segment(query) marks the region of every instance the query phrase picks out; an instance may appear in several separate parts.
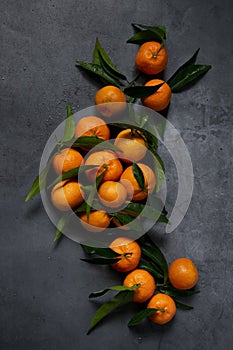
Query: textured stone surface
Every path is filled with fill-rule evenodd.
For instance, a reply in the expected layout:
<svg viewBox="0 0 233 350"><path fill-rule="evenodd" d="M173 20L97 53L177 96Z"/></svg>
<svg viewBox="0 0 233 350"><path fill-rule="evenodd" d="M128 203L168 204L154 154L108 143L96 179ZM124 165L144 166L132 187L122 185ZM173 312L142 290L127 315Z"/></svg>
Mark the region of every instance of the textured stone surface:
<svg viewBox="0 0 233 350"><path fill-rule="evenodd" d="M232 4L229 0L195 1L190 0L169 2L148 0L108 1L41 0L21 1L2 0L0 4L1 47L0 62L1 118L0 157L1 161L0 194L1 210L0 261L0 350L32 349L36 350L93 349L107 348L118 349L209 349L230 349L233 340L232 297L233 254L232 215L232 106L232 53ZM48 137L57 125L64 119L66 102L70 102L75 111L93 104L93 96L99 86L75 68L75 59L91 60L96 35L119 68L133 78L134 72L134 56L138 47L125 43L132 33L131 22L150 24L165 24L168 32L167 47L170 59L165 78L169 76L200 46L199 63L212 63L213 69L192 88L173 96L168 118L181 133L190 152L194 168L195 184L192 202L184 221L171 235L164 235L164 225L158 225L158 233L152 232L153 237L163 250L170 261L179 256L187 256L194 260L200 272L198 287L202 292L189 300L194 307L193 311L178 311L173 322L163 327L157 327L148 322L129 330L126 325L132 313L133 307L114 314L87 338L85 332L98 304L87 300L88 293L103 287L119 283L119 275L104 267L88 266L79 260L83 253L77 244L65 238L55 250L53 246L54 228L47 216L38 197L25 206L24 199L32 180L37 174L42 151ZM172 169L168 165L169 192L167 206L171 209L176 195L172 190L172 184L175 180Z"/></svg>

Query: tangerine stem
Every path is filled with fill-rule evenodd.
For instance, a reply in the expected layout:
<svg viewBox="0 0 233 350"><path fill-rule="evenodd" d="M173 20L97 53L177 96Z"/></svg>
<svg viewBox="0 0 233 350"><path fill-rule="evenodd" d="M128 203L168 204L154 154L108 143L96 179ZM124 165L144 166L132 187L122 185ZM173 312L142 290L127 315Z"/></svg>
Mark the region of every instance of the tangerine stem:
<svg viewBox="0 0 233 350"><path fill-rule="evenodd" d="M129 257L127 256L132 256L133 253L131 252L125 252L127 253L123 253L121 256L125 258Z"/></svg>
<svg viewBox="0 0 233 350"><path fill-rule="evenodd" d="M164 45L162 42L158 50L156 51L158 52L152 53L152 57L155 58L156 58L158 54L164 46Z"/></svg>

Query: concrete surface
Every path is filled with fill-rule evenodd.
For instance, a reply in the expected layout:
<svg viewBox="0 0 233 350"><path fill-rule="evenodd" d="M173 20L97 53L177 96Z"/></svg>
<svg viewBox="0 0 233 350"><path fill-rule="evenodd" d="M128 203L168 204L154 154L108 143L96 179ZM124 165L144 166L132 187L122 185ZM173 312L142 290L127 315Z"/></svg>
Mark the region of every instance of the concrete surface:
<svg viewBox="0 0 233 350"><path fill-rule="evenodd" d="M22 1L2 0L0 4L1 48L0 58L1 120L1 185L0 200L1 204L0 265L0 350L54 350L131 349L196 350L231 349L233 340L233 318L232 277L233 273L232 196L232 73L233 67L232 52L232 4L229 0L195 1L156 1L148 0L108 1L40 0ZM180 256L187 256L194 260L200 272L198 287L202 292L188 301L195 307L192 311L178 311L174 321L161 328L146 322L134 329L128 329L126 324L134 309L128 308L111 316L87 337L85 332L99 302L90 302L87 297L90 292L119 282L119 275L104 267L89 266L79 260L83 254L78 244L64 238L55 250L53 244L54 228L44 211L39 197L24 205L24 199L32 181L37 174L41 155L47 139L56 126L64 119L66 102L70 102L75 111L90 106L98 86L75 67L75 59L91 60L94 43L97 36L118 67L132 77L134 73L134 56L138 47L124 43L132 34L131 21L146 24L165 24L168 32L167 47L170 59L165 77L169 77L197 48L201 47L198 62L212 64L212 70L192 88L172 97L168 118L181 133L191 154L195 175L195 186L192 202L184 221L171 235L164 235L164 225L159 225L152 235L170 261ZM172 189L175 173L168 167L169 193L167 207L171 209L175 196Z"/></svg>

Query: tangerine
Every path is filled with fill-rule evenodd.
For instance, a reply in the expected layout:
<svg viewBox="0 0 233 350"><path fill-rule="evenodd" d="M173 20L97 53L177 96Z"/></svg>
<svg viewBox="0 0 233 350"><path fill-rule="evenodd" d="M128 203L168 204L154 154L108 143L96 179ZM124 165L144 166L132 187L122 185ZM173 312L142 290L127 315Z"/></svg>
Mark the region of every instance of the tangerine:
<svg viewBox="0 0 233 350"><path fill-rule="evenodd" d="M159 293L158 293L151 298L147 306L147 308L154 308L159 310L155 312L155 313L149 316L150 320L155 323L158 324L164 324L168 322L175 316L176 312L176 305L173 299L169 296L165 294Z"/></svg>
<svg viewBox="0 0 233 350"><path fill-rule="evenodd" d="M132 131L131 129L128 129L121 131L117 136L114 143L115 145L116 146L122 150L122 152L119 152L118 155L123 161L128 163L132 163L132 161L138 162L139 161L144 157L147 151L146 144L143 138L139 132L137 131Z"/></svg>
<svg viewBox="0 0 233 350"><path fill-rule="evenodd" d="M141 188L138 183L134 175L132 166L127 167L122 174L120 178L120 181L125 188L126 188L128 195L129 198L136 201L140 201L145 199L148 195L148 193L152 193L156 185L156 180L155 175L151 168L148 166L144 164L140 163L138 163L139 168L141 169L144 176L144 189Z"/></svg>
<svg viewBox="0 0 233 350"><path fill-rule="evenodd" d="M127 196L127 192L125 188L120 182L110 181L104 181L99 188L98 193L100 201L106 206L112 208L117 208L124 204Z"/></svg>
<svg viewBox="0 0 233 350"><path fill-rule="evenodd" d="M138 69L142 72L149 75L153 75L157 74L161 72L166 68L168 60L168 57L167 52L165 48L161 43L153 41L149 41L141 45L137 53L135 62Z"/></svg>
<svg viewBox="0 0 233 350"><path fill-rule="evenodd" d="M136 269L128 274L125 279L123 283L124 286L131 287L135 285L136 284L140 284L139 288L138 288L134 290L134 294L133 301L138 303L142 303L148 300L153 295L156 288L155 281L153 277L150 273L145 270L141 269Z"/></svg>
<svg viewBox="0 0 233 350"><path fill-rule="evenodd" d="M118 114L124 110L126 106L126 97L122 90L115 86L109 85L108 85L98 90L95 96L95 104L99 107L97 107L103 116L108 117L112 117Z"/></svg>
<svg viewBox="0 0 233 350"><path fill-rule="evenodd" d="M80 214L79 213L80 222L85 229L90 232L101 232L105 230L110 224L110 220L111 221L109 216L105 211L99 210L95 210L97 211L91 211L88 218L85 212Z"/></svg>
<svg viewBox="0 0 233 350"><path fill-rule="evenodd" d="M81 154L77 151L71 148L65 148L55 155L53 159L53 167L57 175L64 173L81 165L83 161L83 158Z"/></svg>
<svg viewBox="0 0 233 350"><path fill-rule="evenodd" d="M51 193L51 200L54 206L61 211L67 211L71 209L73 209L79 206L84 200L84 193L81 188L81 184L76 181L70 180L63 180L55 185L52 190Z"/></svg>
<svg viewBox="0 0 233 350"><path fill-rule="evenodd" d="M160 79L154 79L149 81L144 85L147 86L155 86L159 84L163 83L156 92L149 96L142 99L142 103L143 105L156 111L161 111L163 110L169 105L171 97L171 89L169 85L167 83Z"/></svg>
<svg viewBox="0 0 233 350"><path fill-rule="evenodd" d="M179 258L172 262L172 263L169 268L168 273L169 279L171 284L176 288L182 290L193 288L196 284L198 280L198 271L195 265L190 259L186 258Z"/></svg>
<svg viewBox="0 0 233 350"><path fill-rule="evenodd" d="M78 122L75 128L75 137L88 136L95 136L104 140L109 140L110 136L110 131L104 120L98 117L94 116L88 116L81 118Z"/></svg>
<svg viewBox="0 0 233 350"><path fill-rule="evenodd" d="M86 170L86 174L89 180L93 182L95 178L102 174L105 171L102 181L117 181L120 177L123 171L123 168L121 163L114 152L105 150L104 151L100 151L92 153L85 161L85 165L96 165L99 167L94 167L91 169Z"/></svg>
<svg viewBox="0 0 233 350"><path fill-rule="evenodd" d="M141 256L141 249L138 243L137 242L125 237L118 237L110 244L109 248L110 248L121 256L121 260L120 260L116 263L111 265L114 269L120 272L126 272L130 271L134 269L138 266Z"/></svg>

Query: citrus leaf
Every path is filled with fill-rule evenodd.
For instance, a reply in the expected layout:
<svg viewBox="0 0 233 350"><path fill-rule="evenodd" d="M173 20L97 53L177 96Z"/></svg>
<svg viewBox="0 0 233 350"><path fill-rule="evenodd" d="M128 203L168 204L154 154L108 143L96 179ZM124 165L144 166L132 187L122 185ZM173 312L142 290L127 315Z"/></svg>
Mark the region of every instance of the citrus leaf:
<svg viewBox="0 0 233 350"><path fill-rule="evenodd" d="M164 82L153 86L131 86L124 88L124 93L129 96L135 98L145 98L151 95L157 91L164 83Z"/></svg>
<svg viewBox="0 0 233 350"><path fill-rule="evenodd" d="M211 68L211 65L192 65L183 69L176 77L176 82L172 81L169 82L169 85L173 93L174 92L178 92L182 90L184 88L192 83L200 77L205 73Z"/></svg>
<svg viewBox="0 0 233 350"><path fill-rule="evenodd" d="M135 216L133 216L126 214L122 212L117 212L119 213L111 213L110 215L118 220L122 226L126 225L130 227L133 230L138 231L142 231L143 229L142 225L141 224L138 219L135 218Z"/></svg>
<svg viewBox="0 0 233 350"><path fill-rule="evenodd" d="M88 220L89 218L89 217L91 210L92 205L96 192L96 190L95 185L92 190L90 192L87 199L86 204L86 214Z"/></svg>
<svg viewBox="0 0 233 350"><path fill-rule="evenodd" d="M114 286L98 291L91 293L89 296L90 300L92 298L99 297L105 294L109 291L133 291L139 288L140 286L140 284L136 284L130 287L124 286L122 285Z"/></svg>
<svg viewBox="0 0 233 350"><path fill-rule="evenodd" d="M97 137L98 136L82 136L78 138L77 138L72 145L73 148L85 147L90 148L96 147L98 151L99 150L110 150L118 152L122 152L122 150L110 142Z"/></svg>
<svg viewBox="0 0 233 350"><path fill-rule="evenodd" d="M140 31L135 34L129 39L128 38L127 43L137 44L140 45L146 42L151 41L155 41L160 42L164 39L161 38L161 33L158 32L160 31L150 30L147 29L147 30Z"/></svg>
<svg viewBox="0 0 233 350"><path fill-rule="evenodd" d="M97 165L83 165L85 166L80 166L72 169L68 171L63 173L55 178L53 182L48 186L48 190L49 189L55 185L63 180L64 180L76 177L79 173L81 173L85 172L85 171L93 168L99 166Z"/></svg>
<svg viewBox="0 0 233 350"><path fill-rule="evenodd" d="M140 167L134 162L132 164L133 174L139 186L142 190L145 190L145 179L142 171Z"/></svg>
<svg viewBox="0 0 233 350"><path fill-rule="evenodd" d="M166 38L166 27L161 25L155 26L141 25L143 24L132 23L132 26L136 28L137 29L141 28L144 29L150 30L155 32L158 33L158 34L161 38L161 40L165 40Z"/></svg>
<svg viewBox="0 0 233 350"><path fill-rule="evenodd" d="M77 147L86 147L91 148L98 145L103 142L104 142L104 140L95 136L83 136L76 138L73 144L72 143L72 147L76 148Z"/></svg>
<svg viewBox="0 0 233 350"><path fill-rule="evenodd" d="M76 64L86 70L90 72L103 79L112 85L114 85L118 87L120 87L120 84L118 80L114 79L106 73L102 67L97 64L85 62L83 61L76 61Z"/></svg>
<svg viewBox="0 0 233 350"><path fill-rule="evenodd" d="M47 175L49 171L51 166L52 160L50 160L42 171L36 178L33 183L25 200L25 202L27 202L42 191L45 188L46 184Z"/></svg>
<svg viewBox="0 0 233 350"><path fill-rule="evenodd" d="M188 297L199 293L199 291L191 290L179 290L175 288L168 286L160 287L160 292L168 295L172 297Z"/></svg>
<svg viewBox="0 0 233 350"><path fill-rule="evenodd" d="M93 62L95 65L99 65L100 67L100 60L98 48L97 40L96 38L95 47L93 53Z"/></svg>
<svg viewBox="0 0 233 350"><path fill-rule="evenodd" d="M66 118L68 118L73 115L70 104L67 104L66 108L67 112Z"/></svg>
<svg viewBox="0 0 233 350"><path fill-rule="evenodd" d="M97 194L97 189L99 186L104 176L107 169L105 169L96 179L96 184L92 186L92 188L88 196L86 203L86 214L88 219L90 214L92 207L92 206L94 199L96 192Z"/></svg>
<svg viewBox="0 0 233 350"><path fill-rule="evenodd" d="M82 247L87 254L94 254L107 258L112 258L119 257L119 254L114 251L113 250L109 248L105 248L93 247L82 244L81 245Z"/></svg>
<svg viewBox="0 0 233 350"><path fill-rule="evenodd" d="M147 237L147 241L141 246L142 254L152 260L155 264L159 266L163 272L164 276L164 283L166 283L168 276L168 265L166 260L163 254L159 248L159 247L155 245L153 241L149 239L148 235Z"/></svg>
<svg viewBox="0 0 233 350"><path fill-rule="evenodd" d="M93 203L95 203L91 208L91 210L104 210L105 208L100 202L95 199L94 198ZM74 210L74 213L78 213L85 212L86 210L87 203L85 202L83 202L79 207Z"/></svg>
<svg viewBox="0 0 233 350"><path fill-rule="evenodd" d="M109 265L114 264L121 260L121 258L107 258L95 257L93 258L88 258L90 259L83 258L79 259L81 260L88 263L99 265Z"/></svg>
<svg viewBox="0 0 233 350"><path fill-rule="evenodd" d="M186 68L190 66L195 64L198 54L200 50L200 48L198 48L194 54L193 54L191 58L187 60L184 64L179 67L175 73L171 76L167 82L169 86L176 84L179 80L179 74Z"/></svg>
<svg viewBox="0 0 233 350"><path fill-rule="evenodd" d="M128 290L126 291L122 291L120 292L114 297L109 301L103 304L97 311L92 320L89 328L87 332L88 335L98 323L110 313L114 310L131 302L132 302L134 294L134 291L130 291Z"/></svg>
<svg viewBox="0 0 233 350"><path fill-rule="evenodd" d="M153 314L157 311L163 311L156 308L148 308L143 310L142 310L135 314L131 319L128 324L129 327L135 326L139 324L142 320Z"/></svg>
<svg viewBox="0 0 233 350"><path fill-rule="evenodd" d="M167 214L164 214L162 213L157 220L157 221L169 224L169 220L166 215Z"/></svg>
<svg viewBox="0 0 233 350"><path fill-rule="evenodd" d="M161 158L158 154L157 152L153 152L155 165L155 169L156 183L156 192L159 192L164 182L165 178L165 167L163 162Z"/></svg>
<svg viewBox="0 0 233 350"><path fill-rule="evenodd" d="M138 268L143 269L147 271L151 274L156 278L161 279L163 279L163 272L155 265L151 262L148 261L143 258L141 258L139 263Z"/></svg>
<svg viewBox="0 0 233 350"><path fill-rule="evenodd" d="M70 141L74 137L75 127L75 122L72 113L70 105L68 103L67 108L67 115L65 125L64 135L61 141L61 143L64 143Z"/></svg>
<svg viewBox="0 0 233 350"><path fill-rule="evenodd" d="M55 235L54 242L57 242L61 237L63 233L62 231L70 215L70 213L63 215L58 222L57 227L56 233Z"/></svg>
<svg viewBox="0 0 233 350"><path fill-rule="evenodd" d="M99 60L100 64L107 74L109 74L114 78L118 80L119 79L126 80L126 79L125 75L120 72L113 64L110 58L106 52L100 44L100 43L97 37L96 40L96 47L98 51L99 56Z"/></svg>
<svg viewBox="0 0 233 350"><path fill-rule="evenodd" d="M156 209L155 207L140 203L130 202L123 210L124 213L126 213L137 216L138 215L140 214L142 216L150 219L159 221L163 222L168 223L168 218L167 220L166 215L162 214L160 209Z"/></svg>
<svg viewBox="0 0 233 350"><path fill-rule="evenodd" d="M193 307L189 305L183 303L179 301L175 298L172 299L175 301L176 307L182 309L186 310L190 310L194 308Z"/></svg>

